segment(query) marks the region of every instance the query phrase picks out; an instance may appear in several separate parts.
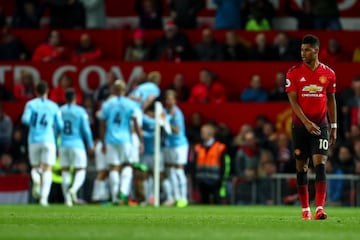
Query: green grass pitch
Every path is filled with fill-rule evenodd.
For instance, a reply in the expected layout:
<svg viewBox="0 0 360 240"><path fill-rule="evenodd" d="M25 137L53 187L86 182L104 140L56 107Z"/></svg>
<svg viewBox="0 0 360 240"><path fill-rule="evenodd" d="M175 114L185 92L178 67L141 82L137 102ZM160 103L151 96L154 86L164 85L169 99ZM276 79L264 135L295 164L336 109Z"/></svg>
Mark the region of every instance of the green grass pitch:
<svg viewBox="0 0 360 240"><path fill-rule="evenodd" d="M100 239L119 239L123 240L134 239L168 240L177 239L185 240L189 239L202 240L220 239L224 240L259 239L263 240L276 239L292 240L297 239L359 239L360 233L360 208L326 208L330 218L324 221L302 221L300 217L300 207L275 207L253 206L190 206L186 208L175 208L161 207L157 209L150 207L92 206L77 206L70 208L60 205L52 205L46 208L35 205L18 206L10 205L0 205L0 239Z"/></svg>

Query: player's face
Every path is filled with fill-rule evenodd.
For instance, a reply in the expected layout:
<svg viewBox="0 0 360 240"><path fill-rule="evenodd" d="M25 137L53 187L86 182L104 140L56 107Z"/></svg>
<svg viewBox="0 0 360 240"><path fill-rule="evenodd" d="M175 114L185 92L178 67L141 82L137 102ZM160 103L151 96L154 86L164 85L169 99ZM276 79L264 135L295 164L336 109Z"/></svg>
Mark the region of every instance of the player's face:
<svg viewBox="0 0 360 240"><path fill-rule="evenodd" d="M174 96L170 95L169 94L166 98L165 103L168 108L169 108L173 107L176 103L176 100Z"/></svg>
<svg viewBox="0 0 360 240"><path fill-rule="evenodd" d="M306 44L302 44L301 47L301 56L304 63L309 64L313 62L316 58L317 57L318 49L311 46L312 45Z"/></svg>

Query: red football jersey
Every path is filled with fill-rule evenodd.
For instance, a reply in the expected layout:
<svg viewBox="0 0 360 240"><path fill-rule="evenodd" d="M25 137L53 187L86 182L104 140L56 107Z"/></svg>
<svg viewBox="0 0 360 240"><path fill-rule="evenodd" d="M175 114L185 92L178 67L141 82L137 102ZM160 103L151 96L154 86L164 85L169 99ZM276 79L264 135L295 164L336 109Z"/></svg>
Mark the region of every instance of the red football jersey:
<svg viewBox="0 0 360 240"><path fill-rule="evenodd" d="M336 76L333 70L324 64L320 63L318 67L313 71L304 64L302 63L289 69L286 76L286 92L297 92L297 96L298 102L305 115L313 122L319 125L328 123L327 116L327 93L332 93L336 92ZM293 112L293 124L299 126L303 125L299 118Z"/></svg>

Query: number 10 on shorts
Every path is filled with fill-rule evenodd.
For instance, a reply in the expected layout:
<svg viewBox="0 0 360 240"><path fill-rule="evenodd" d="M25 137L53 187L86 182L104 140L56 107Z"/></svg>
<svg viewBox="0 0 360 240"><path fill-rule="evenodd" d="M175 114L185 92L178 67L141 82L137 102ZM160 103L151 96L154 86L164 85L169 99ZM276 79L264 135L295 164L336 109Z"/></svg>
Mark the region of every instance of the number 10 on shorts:
<svg viewBox="0 0 360 240"><path fill-rule="evenodd" d="M319 149L328 150L328 148L329 144L327 139L319 139Z"/></svg>

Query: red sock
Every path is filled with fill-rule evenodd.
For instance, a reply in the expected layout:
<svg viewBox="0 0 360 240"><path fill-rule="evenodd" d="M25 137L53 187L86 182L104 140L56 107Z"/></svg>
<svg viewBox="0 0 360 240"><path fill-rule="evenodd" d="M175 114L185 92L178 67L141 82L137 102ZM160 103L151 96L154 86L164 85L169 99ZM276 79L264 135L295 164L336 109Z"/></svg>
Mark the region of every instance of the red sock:
<svg viewBox="0 0 360 240"><path fill-rule="evenodd" d="M316 207L324 207L326 196L326 181L318 181L320 182L316 182Z"/></svg>
<svg viewBox="0 0 360 240"><path fill-rule="evenodd" d="M308 208L309 206L309 199L308 184L304 185L298 185L298 192L299 198L302 208Z"/></svg>

